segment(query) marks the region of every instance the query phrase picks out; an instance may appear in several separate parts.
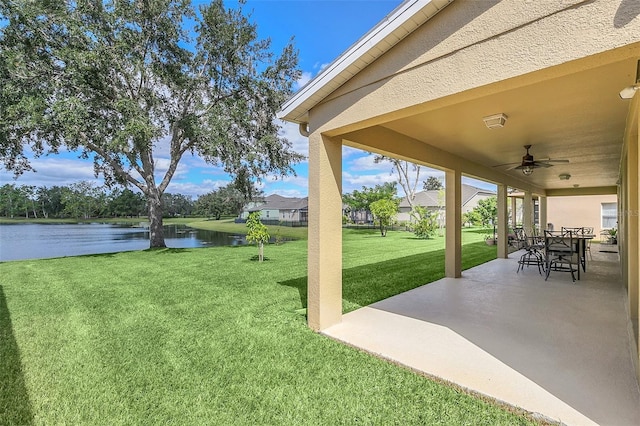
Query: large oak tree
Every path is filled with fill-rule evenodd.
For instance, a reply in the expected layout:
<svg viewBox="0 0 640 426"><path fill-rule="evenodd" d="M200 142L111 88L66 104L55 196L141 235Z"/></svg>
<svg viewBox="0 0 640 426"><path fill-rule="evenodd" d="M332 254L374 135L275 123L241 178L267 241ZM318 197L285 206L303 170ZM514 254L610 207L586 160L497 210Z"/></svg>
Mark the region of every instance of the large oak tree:
<svg viewBox="0 0 640 426"><path fill-rule="evenodd" d="M195 11L188 0L5 0L0 3L0 160L5 168L19 174L30 168L28 151L35 156L55 154L64 149L78 152L83 158L93 158L96 175L103 175L107 185L135 186L143 192L148 203L151 247L164 247L161 207L162 197L184 155L196 154L213 165L219 166L250 188L254 179L270 174L283 175L293 172L292 165L302 157L292 151L290 143L278 135L279 126L274 119L276 110L291 92L292 83L298 78L297 53L290 42L279 55L273 55L269 41L258 38L256 25L250 22L242 9L226 9L221 0L214 0Z"/></svg>

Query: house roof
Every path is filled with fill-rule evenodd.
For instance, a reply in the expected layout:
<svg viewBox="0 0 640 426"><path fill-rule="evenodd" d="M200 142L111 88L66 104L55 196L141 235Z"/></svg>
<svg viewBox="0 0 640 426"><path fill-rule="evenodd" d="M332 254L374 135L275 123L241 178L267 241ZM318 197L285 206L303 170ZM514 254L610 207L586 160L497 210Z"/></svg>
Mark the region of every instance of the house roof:
<svg viewBox="0 0 640 426"><path fill-rule="evenodd" d="M426 207L435 207L439 206L438 197L438 190L428 190L426 191L421 191L416 193L413 202L414 205L418 205ZM410 207L408 201L404 197L398 206L401 208L406 207L406 208Z"/></svg>
<svg viewBox="0 0 640 426"><path fill-rule="evenodd" d="M275 194L263 198L265 203L254 208L260 210L297 210L304 209L308 208L308 198L285 197Z"/></svg>
<svg viewBox="0 0 640 426"><path fill-rule="evenodd" d="M415 194L414 204L426 207L439 207L440 203L438 199L439 194L439 190L425 190L427 191L422 191ZM491 196L495 195L495 192L479 188L466 184L462 184L462 206L465 205L478 194L482 195ZM409 208L409 203L403 198L399 206L401 208Z"/></svg>
<svg viewBox="0 0 640 426"><path fill-rule="evenodd" d="M496 195L495 191L486 190L469 185L462 184L462 206L464 206L470 201L477 195L495 196Z"/></svg>
<svg viewBox="0 0 640 426"><path fill-rule="evenodd" d="M380 22L289 99L283 105L277 116L288 121L299 123L308 123L308 111L361 70L376 60L417 28L433 17L454 0L406 0Z"/></svg>

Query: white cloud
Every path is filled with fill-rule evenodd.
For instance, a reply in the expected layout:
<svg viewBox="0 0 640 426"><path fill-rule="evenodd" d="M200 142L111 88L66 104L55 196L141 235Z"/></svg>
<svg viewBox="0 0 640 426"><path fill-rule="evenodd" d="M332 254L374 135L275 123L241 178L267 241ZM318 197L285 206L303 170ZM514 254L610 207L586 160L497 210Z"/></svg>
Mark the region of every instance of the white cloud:
<svg viewBox="0 0 640 426"><path fill-rule="evenodd" d="M299 79L295 81L293 87L294 91L298 91L307 84L315 77L313 72L303 71ZM316 63L313 67L314 71L316 71L315 75L319 74L326 68L331 64L329 63Z"/></svg>
<svg viewBox="0 0 640 426"><path fill-rule="evenodd" d="M361 190L362 186L371 187L388 182L393 182L397 180L394 175L388 173L368 174L353 174L347 171L344 171L342 176L343 180L343 193L351 192L355 189Z"/></svg>
<svg viewBox="0 0 640 426"><path fill-rule="evenodd" d="M193 182L171 182L167 188L166 192L176 194L180 194L192 197L194 199L201 195L203 195L216 190L227 185L232 181L228 180L212 180L206 179L199 183Z"/></svg>
<svg viewBox="0 0 640 426"><path fill-rule="evenodd" d="M349 158L355 156L369 155L367 154L369 153L360 149L351 147L349 146L343 145L342 150L342 154L343 158Z"/></svg>
<svg viewBox="0 0 640 426"><path fill-rule="evenodd" d="M266 184L273 183L284 183L298 186L307 188L308 184L308 180L307 176L297 175L298 176L290 175L282 177L274 175L268 175L264 180Z"/></svg>
<svg viewBox="0 0 640 426"><path fill-rule="evenodd" d="M304 72L303 71L300 77L294 84L294 90L297 90L296 91L300 89L304 86L310 81L311 81L313 77L312 73L308 72Z"/></svg>
<svg viewBox="0 0 640 426"><path fill-rule="evenodd" d="M159 183L164 177L170 165L170 158L155 158L155 172L156 182ZM189 166L182 160L178 165L171 180L179 180L187 176L189 172Z"/></svg>
<svg viewBox="0 0 640 426"><path fill-rule="evenodd" d="M308 157L308 138L300 134L298 124L289 122L282 122L282 127L280 131L280 135L286 138L292 145L292 149L296 152Z"/></svg>
<svg viewBox="0 0 640 426"><path fill-rule="evenodd" d="M93 162L89 160L54 157L41 157L43 158L32 159L31 163L36 172L26 172L16 180L13 179L13 173L4 170L0 171L0 183L14 183L19 186L26 185L33 185L38 187L65 186L82 181L91 181L102 185L104 181L100 178L94 176Z"/></svg>
<svg viewBox="0 0 640 426"><path fill-rule="evenodd" d="M319 63L314 64L314 69L316 69L318 70L318 74L321 72L331 64L330 62L325 63L321 63L317 62Z"/></svg>
<svg viewBox="0 0 640 426"><path fill-rule="evenodd" d="M154 156L159 157L170 157L170 144L171 138L167 135L162 138L158 141L154 143L153 152Z"/></svg>
<svg viewBox="0 0 640 426"><path fill-rule="evenodd" d="M302 198L307 197L307 195L306 191L304 191L293 189L273 189L275 190L265 191L265 196L276 194L285 197L289 197Z"/></svg>
<svg viewBox="0 0 640 426"><path fill-rule="evenodd" d="M379 171L381 172L386 171L391 174L393 171L393 167L390 163L386 162L375 163L374 158L376 156L372 155L365 154L361 156L352 160L348 161L348 165L351 170L358 171Z"/></svg>

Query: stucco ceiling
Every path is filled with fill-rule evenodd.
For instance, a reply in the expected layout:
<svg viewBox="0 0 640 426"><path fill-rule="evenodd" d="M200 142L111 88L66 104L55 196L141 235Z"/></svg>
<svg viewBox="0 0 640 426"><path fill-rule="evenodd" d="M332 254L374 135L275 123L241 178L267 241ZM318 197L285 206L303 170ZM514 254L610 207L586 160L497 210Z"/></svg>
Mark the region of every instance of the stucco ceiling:
<svg viewBox="0 0 640 426"><path fill-rule="evenodd" d="M383 124L387 128L472 161L490 167L505 163L520 162L525 152L524 145L531 144L530 153L536 158L568 159L570 164L557 164L549 168L536 168L531 176L523 176L520 170L507 171L505 166L496 169L529 181L536 186L549 189L580 187L615 186L618 180L621 151L627 116L630 101L619 98L620 90L634 83L636 70L636 58L588 68L553 78L541 78L539 82L526 85L518 84L518 81L502 82L494 88L478 88L477 93L462 93L452 96L441 106ZM490 130L484 124L483 117L503 112L509 117L504 127ZM562 172L572 176L568 181L558 179ZM531 76L526 76L526 81L532 82Z"/></svg>

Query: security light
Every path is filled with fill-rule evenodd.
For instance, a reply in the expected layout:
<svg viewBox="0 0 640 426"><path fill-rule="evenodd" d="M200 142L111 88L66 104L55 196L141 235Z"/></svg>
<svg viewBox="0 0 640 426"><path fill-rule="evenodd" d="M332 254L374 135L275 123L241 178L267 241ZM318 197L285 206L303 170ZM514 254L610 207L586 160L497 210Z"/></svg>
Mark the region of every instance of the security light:
<svg viewBox="0 0 640 426"><path fill-rule="evenodd" d="M502 128L506 122L506 121L508 117L503 113L498 113L500 114L497 114L485 117L483 119L487 128L491 129L498 128Z"/></svg>

